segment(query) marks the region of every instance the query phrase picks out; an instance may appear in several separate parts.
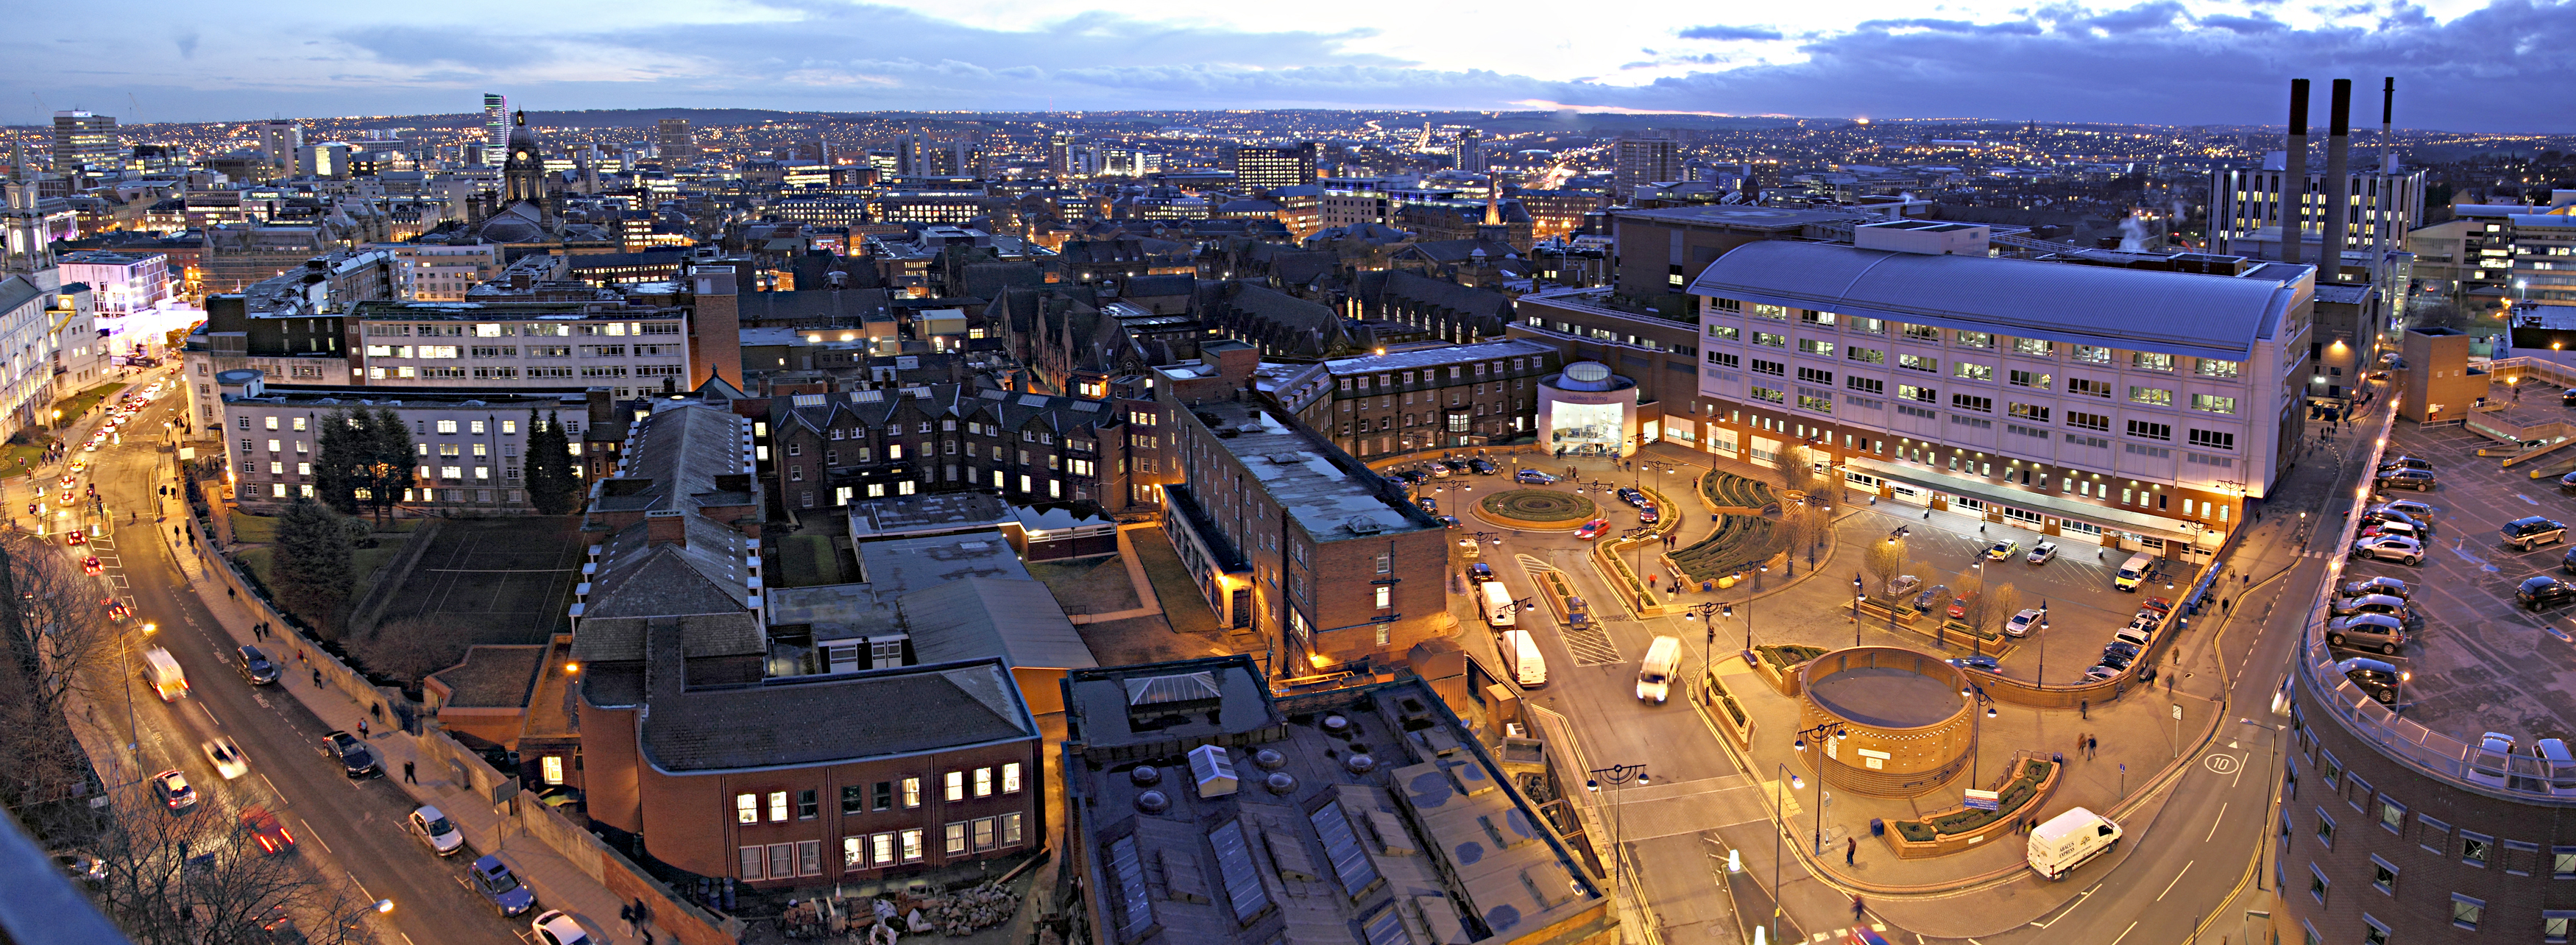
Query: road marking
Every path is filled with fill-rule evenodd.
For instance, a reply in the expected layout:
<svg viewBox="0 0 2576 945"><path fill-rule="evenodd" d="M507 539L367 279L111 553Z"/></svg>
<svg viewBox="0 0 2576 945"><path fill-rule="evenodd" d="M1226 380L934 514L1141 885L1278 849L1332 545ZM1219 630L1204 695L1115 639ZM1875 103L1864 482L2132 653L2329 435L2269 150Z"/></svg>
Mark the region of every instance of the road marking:
<svg viewBox="0 0 2576 945"><path fill-rule="evenodd" d="M2204 758L2204 766L2216 774L2227 775L2236 772L2239 766L2239 760L2235 755L2213 754Z"/></svg>
<svg viewBox="0 0 2576 945"><path fill-rule="evenodd" d="M2118 945L2119 942L2125 939L2125 936L2137 926L2138 922L2133 921L2128 927L2124 929L2120 936L2116 937L2110 945Z"/></svg>
<svg viewBox="0 0 2576 945"><path fill-rule="evenodd" d="M2068 915L2099 888L2098 882L2095 886L2089 887L2079 894L2076 899L2068 903L2060 913L2058 919L2052 919L2047 922L2033 922L2029 923L2032 927L2044 929Z"/></svg>
<svg viewBox="0 0 2576 945"><path fill-rule="evenodd" d="M2217 827L2223 820L2224 814L2229 804L2223 801L2221 810L2214 816L2212 826L2208 834L2204 839L2204 844L2214 838L2214 834Z"/></svg>
<svg viewBox="0 0 2576 945"><path fill-rule="evenodd" d="M2527 496L2516 492L2515 496L2528 504L2536 506L2541 504Z"/></svg>
<svg viewBox="0 0 2576 945"><path fill-rule="evenodd" d="M2241 779L2246 768L2250 767L2250 751L2247 751L2240 759L2236 776L2231 782L2231 789L2241 782Z"/></svg>
<svg viewBox="0 0 2576 945"><path fill-rule="evenodd" d="M2183 877L2197 861L2187 861L2185 867L2176 873L2173 879L2154 901L2161 901Z"/></svg>

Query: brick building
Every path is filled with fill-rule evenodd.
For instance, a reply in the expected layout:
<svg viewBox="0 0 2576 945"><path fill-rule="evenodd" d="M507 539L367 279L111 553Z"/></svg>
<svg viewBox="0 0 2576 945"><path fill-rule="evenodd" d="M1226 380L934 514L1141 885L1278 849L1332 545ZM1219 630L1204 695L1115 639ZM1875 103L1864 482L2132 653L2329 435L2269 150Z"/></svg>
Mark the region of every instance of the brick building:
<svg viewBox="0 0 2576 945"><path fill-rule="evenodd" d="M1340 450L1361 457L1397 455L1421 449L1471 447L1505 443L1533 436L1538 379L1555 373L1561 362L1556 348L1524 339L1452 346L1427 346L1410 350L1323 361L1296 371L1279 380L1271 396L1306 426L1329 438Z"/></svg>

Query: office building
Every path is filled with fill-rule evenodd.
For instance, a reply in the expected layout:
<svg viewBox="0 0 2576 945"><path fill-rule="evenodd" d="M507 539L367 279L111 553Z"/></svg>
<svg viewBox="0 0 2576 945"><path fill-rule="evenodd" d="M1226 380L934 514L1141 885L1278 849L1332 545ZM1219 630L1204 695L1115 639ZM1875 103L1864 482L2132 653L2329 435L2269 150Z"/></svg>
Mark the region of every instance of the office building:
<svg viewBox="0 0 2576 945"><path fill-rule="evenodd" d="M1277 381L1272 397L1307 427L1328 437L1336 447L1353 455L1371 459L1436 448L1446 449L1507 443L1534 435L1533 414L1539 398L1538 380L1557 371L1561 360L1557 348L1524 339L1441 346L1328 360L1300 367Z"/></svg>
<svg viewBox="0 0 2576 945"><path fill-rule="evenodd" d="M486 93L483 97L483 162L487 167L499 164L508 150L508 143L512 129L507 96L496 93Z"/></svg>
<svg viewBox="0 0 2576 945"><path fill-rule="evenodd" d="M103 317L118 318L160 307L172 298L168 254L156 252L127 252L104 250L82 250L61 256L58 261L64 283L81 283L90 286L95 296L98 313Z"/></svg>
<svg viewBox="0 0 2576 945"><path fill-rule="evenodd" d="M602 386L614 389L618 400L694 388L687 308L613 300L483 302L469 309L446 304L387 301L357 303L349 312L352 382L369 386L514 387Z"/></svg>
<svg viewBox="0 0 2576 945"><path fill-rule="evenodd" d="M1763 466L1806 460L1840 469L1851 487L1910 504L1976 513L2001 527L2203 562L2243 520L2247 503L2267 497L2303 427L2298 371L2306 359L2317 290L2312 267L2196 254L2162 259L2163 270L2092 264L2079 256L2057 261L2006 259L1958 251L1963 224L1902 221L1859 227L1855 246L1770 240L1738 246L1699 274L1689 290L1700 301L1701 403L1694 419L1663 412L1666 431L1691 422L1704 449Z"/></svg>
<svg viewBox="0 0 2576 945"><path fill-rule="evenodd" d="M665 118L657 121L656 132L657 151L661 160L667 165L682 166L696 164L700 152L687 119Z"/></svg>
<svg viewBox="0 0 2576 945"><path fill-rule="evenodd" d="M291 120L273 119L258 124L261 156L270 167L283 169L294 165L304 144L301 125Z"/></svg>
<svg viewBox="0 0 2576 945"><path fill-rule="evenodd" d="M0 438L27 428L48 428L54 421L46 410L54 395L53 373L58 336L51 330L58 311L58 295L26 275L13 274L0 278Z"/></svg>
<svg viewBox="0 0 2576 945"><path fill-rule="evenodd" d="M1234 173L1236 186L1256 191L1315 183L1317 176L1313 144L1305 142L1280 145L1229 145L1224 150L1225 169Z"/></svg>
<svg viewBox="0 0 2576 945"><path fill-rule="evenodd" d="M269 384L256 369L236 369L216 376L221 421L210 431L220 439L234 483L234 498L247 512L272 513L297 500L316 498L315 462L321 425L347 410L392 410L414 432L419 453L415 475L401 500L407 505L489 514L524 514L534 511L527 498L524 471L530 412L577 422L587 416L589 391L386 391L346 386Z"/></svg>
<svg viewBox="0 0 2576 945"><path fill-rule="evenodd" d="M52 156L55 172L66 177L76 177L83 169L114 170L122 168L123 148L118 136L116 119L112 116L94 114L86 111L57 111L53 118Z"/></svg>
<svg viewBox="0 0 2576 945"><path fill-rule="evenodd" d="M1621 138L1615 140L1613 146L1614 192L1620 200L1631 199L1644 185L1681 180L1681 166L1677 142L1660 138Z"/></svg>
<svg viewBox="0 0 2576 945"><path fill-rule="evenodd" d="M401 299L408 301L437 302L462 302L473 287L501 276L501 246L488 243L450 244L426 243L372 244L366 248L391 253L396 262Z"/></svg>
<svg viewBox="0 0 2576 945"><path fill-rule="evenodd" d="M1565 826L1524 792L1524 783L1558 784L1562 778L1499 761L1419 677L1275 699L1249 657L1230 656L1070 672L1065 680L1066 878L1059 887L1077 923L1069 940L1130 945L1264 945L1277 942L1478 943L1485 945L1609 945L1620 940L1619 913L1583 858L1552 826Z"/></svg>
<svg viewBox="0 0 2576 945"><path fill-rule="evenodd" d="M1473 127L1457 132L1455 150L1455 166L1458 170L1474 173L1483 173L1486 169L1486 159L1481 146L1481 132Z"/></svg>
<svg viewBox="0 0 2576 945"><path fill-rule="evenodd" d="M1393 485L1315 432L1272 408L1238 400L1183 401L1162 385L1180 481L1164 487L1167 510L1162 525L1221 625L1247 629L1271 645L1271 672L1286 677L1397 665L1414 644L1452 632L1443 580L1448 551L1446 529Z"/></svg>

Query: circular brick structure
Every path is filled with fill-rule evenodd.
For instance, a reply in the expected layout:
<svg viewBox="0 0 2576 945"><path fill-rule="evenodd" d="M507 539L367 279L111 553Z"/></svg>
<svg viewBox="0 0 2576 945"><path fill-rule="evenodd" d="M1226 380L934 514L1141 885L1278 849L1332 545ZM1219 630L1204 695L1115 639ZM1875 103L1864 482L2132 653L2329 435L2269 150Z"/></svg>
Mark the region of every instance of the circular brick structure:
<svg viewBox="0 0 2576 945"><path fill-rule="evenodd" d="M1936 656L1897 647L1857 647L1830 652L1800 666L1800 729L1826 725L1844 733L1836 740L1832 731L1809 741L1807 750L1799 753L1804 762L1835 787L1870 797L1913 797L1932 792L1965 770L1975 743L1974 706L1961 693L1968 685L1962 672Z"/></svg>
<svg viewBox="0 0 2576 945"><path fill-rule="evenodd" d="M1476 503L1475 509L1479 517L1510 527L1531 530L1569 530L1577 528L1597 514L1597 505L1586 497L1565 492L1534 489L1518 489L1486 496Z"/></svg>

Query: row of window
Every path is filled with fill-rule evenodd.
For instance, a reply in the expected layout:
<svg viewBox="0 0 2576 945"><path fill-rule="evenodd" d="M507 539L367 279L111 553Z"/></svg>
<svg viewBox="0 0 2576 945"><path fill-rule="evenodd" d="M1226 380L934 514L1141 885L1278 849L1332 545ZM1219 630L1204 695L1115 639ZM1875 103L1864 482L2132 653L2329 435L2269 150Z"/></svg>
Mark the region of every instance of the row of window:
<svg viewBox="0 0 2576 945"><path fill-rule="evenodd" d="M2499 868L2508 876L2531 876L2545 864L2552 879L2576 880L2576 846L2552 846L2545 861L2538 843L2499 839L2415 812L2416 842L2424 852L2479 869ZM2409 806L2375 790L2358 775L2344 770L2333 754L2315 743L2299 718L2293 720L2300 747L2285 763L2283 795L2294 801L2299 793L2301 760L2312 762L2316 776L2342 802L2394 837L2404 838ZM2450 897L2451 925L2472 932L2482 926L2487 900L2453 892ZM2542 913L2542 942L2569 943L2571 926L2576 926L2576 911L2548 910ZM2399 866L2373 853L2371 888L2393 898L2402 871ZM2338 840L2338 823L2327 807L2317 806L2314 836L2320 846L2332 851ZM2330 905L2333 881L2311 860L2309 894L2321 906ZM2365 912L2365 941L2385 944L2390 933L2387 925ZM2285 851L2296 832L2286 804L2277 830ZM2321 941L2312 926L2306 930L2307 942Z"/></svg>
<svg viewBox="0 0 2576 945"><path fill-rule="evenodd" d="M2237 435L2232 432L2187 428L2188 442L2195 447L2233 451ZM2146 420L2127 420L2126 429L2129 436L2160 441L2172 440L2172 424ZM1828 392L1814 388L1800 387L1799 408L1828 415L1834 411L1834 399ZM1953 392L1949 403L1953 410L1992 414L1995 410L1992 397ZM2112 420L2108 415L2067 410L2065 423L2074 428L2108 432ZM2007 415L2026 421L2049 422L2053 408L2007 401ZM1896 396L1900 401L1939 403L1937 389L1899 383ZM1873 395L1885 395L1885 383L1874 378L1846 377L1847 387ZM1748 391L1753 400L1776 404L1786 403L1783 391L1754 385ZM1842 402L1869 409L1879 409L1884 403L1872 397L1845 395ZM1991 422L1953 415L1952 423L1984 429L1991 428ZM1935 411L1899 405L1901 414L1934 420ZM1812 376L1802 367L1800 379L1830 384L1830 373ZM1779 366L1756 360L1755 371L1776 374ZM2049 434L2023 426L2028 435L2045 439ZM2231 412L2234 398L2227 398Z"/></svg>
<svg viewBox="0 0 2576 945"><path fill-rule="evenodd" d="M1441 383L1438 367L1416 371L1384 372L1373 375L1344 376L1339 379L1339 391L1346 392L1379 390L1390 391L1400 386L1409 386L1419 383ZM1482 379L1491 374L1502 374L1505 370L1503 360L1496 360L1472 364L1472 378ZM1469 379L1470 365L1447 365L1446 380L1452 383ZM1509 370L1515 372L1528 370L1529 357L1516 357L1509 360Z"/></svg>
<svg viewBox="0 0 2576 945"><path fill-rule="evenodd" d="M680 335L682 331L680 322L587 322L578 324L556 323L439 323L427 324L365 323L363 334L369 337L469 337L490 338L520 336L537 337Z"/></svg>
<svg viewBox="0 0 2576 945"><path fill-rule="evenodd" d="M1013 762L1001 765L945 771L941 786L943 800L950 802L964 801L970 794L977 798L1018 793L1024 788L1021 763ZM916 776L864 785L846 785L841 788L840 813L854 814L895 809L899 801L901 809L918 809L924 801L924 780ZM820 802L818 791L810 789L794 792L792 804L790 791L781 790L766 793L767 821L774 823L792 819L809 820L819 816ZM736 823L745 825L762 823L763 795L753 792L738 793L734 800Z"/></svg>
<svg viewBox="0 0 2576 945"><path fill-rule="evenodd" d="M787 879L822 875L821 840L740 846L738 859L742 880ZM847 836L842 839L843 869L848 870L874 869L924 861L924 830L912 829ZM1018 811L942 825L944 854L948 856L1010 848L1025 843L1024 815Z"/></svg>
<svg viewBox="0 0 2576 945"><path fill-rule="evenodd" d="M1872 335L1888 335L1891 324L1879 319L1861 317L1843 318L1832 312L1797 310L1801 323L1827 329L1836 328ZM2153 352L2127 351L2126 365L2133 370L2172 372L2176 367L2175 355ZM1956 349L1995 350L2000 339L1992 333L1967 330L1950 330L1946 340ZM2011 353L2031 357L2056 358L2058 344L2042 339L2009 338ZM2217 378L2235 378L2241 374L2241 361L2194 359L2194 374ZM2078 363L2112 364L2117 354L2112 348L2088 345L2068 345L2070 359ZM1896 324L1896 334L1910 340L1940 343L1945 339L1944 330L1928 325ZM1754 304L1748 307L1752 316L1786 323L1791 310L1781 306ZM1705 327L1709 338L1739 341L1741 329L1712 323ZM1836 343L1818 339L1800 342L1802 351L1831 357ZM1786 336L1778 333L1754 331L1754 343L1785 347ZM1715 299L1712 305L1719 311L1743 313L1747 308L1739 300ZM1884 364L1884 352L1854 348L1852 358ZM1900 360L1920 358L1920 370L1937 370L1937 360L1902 354Z"/></svg>

